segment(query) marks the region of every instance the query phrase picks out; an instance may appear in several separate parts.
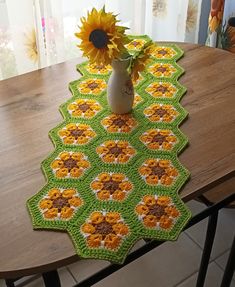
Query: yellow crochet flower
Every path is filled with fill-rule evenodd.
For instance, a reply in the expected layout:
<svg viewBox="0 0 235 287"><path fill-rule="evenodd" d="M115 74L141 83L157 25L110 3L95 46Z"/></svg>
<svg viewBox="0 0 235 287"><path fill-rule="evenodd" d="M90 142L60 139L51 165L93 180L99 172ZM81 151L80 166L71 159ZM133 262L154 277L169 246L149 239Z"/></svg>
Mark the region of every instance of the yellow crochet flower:
<svg viewBox="0 0 235 287"><path fill-rule="evenodd" d="M134 101L133 106L135 107L136 106L144 100L139 96L141 95L135 94L134 97Z"/></svg>
<svg viewBox="0 0 235 287"><path fill-rule="evenodd" d="M125 46L129 50L141 50L144 46L146 42L145 40L141 39L135 39L133 40Z"/></svg>
<svg viewBox="0 0 235 287"><path fill-rule="evenodd" d="M135 149L126 141L118 140L110 140L105 142L96 148L96 151L99 155L103 162L110 163L127 163L136 153Z"/></svg>
<svg viewBox="0 0 235 287"><path fill-rule="evenodd" d="M102 64L93 64L89 63L86 67L87 71L92 74L96 74L107 75L111 70L112 72L112 68L111 65L106 65L106 66Z"/></svg>
<svg viewBox="0 0 235 287"><path fill-rule="evenodd" d="M63 140L64 144L75 145L81 144L80 145L88 143L90 140L96 136L96 134L89 125L85 124L79 124L71 123L69 124L68 124L62 129L58 131L58 133L61 139Z"/></svg>
<svg viewBox="0 0 235 287"><path fill-rule="evenodd" d="M96 195L98 199L103 201L108 200L122 201L126 198L127 194L131 191L133 187L132 184L124 174L120 173L107 173L105 172L100 174L93 180L91 184L91 188Z"/></svg>
<svg viewBox="0 0 235 287"><path fill-rule="evenodd" d="M151 52L151 56L152 56L158 59L169 59L173 58L176 54L175 50L174 49L170 47L158 46L157 47L156 45L152 47Z"/></svg>
<svg viewBox="0 0 235 287"><path fill-rule="evenodd" d="M178 172L176 168L174 168L170 160L154 159L147 159L138 170L140 175L144 178L145 182L150 185L159 185L170 186L174 181L178 175Z"/></svg>
<svg viewBox="0 0 235 287"><path fill-rule="evenodd" d="M101 122L101 124L105 127L108 132L113 133L118 133L116 132L124 133L128 133L132 131L137 125L137 121L130 115L132 114L117 115L119 114L111 114L103 119Z"/></svg>
<svg viewBox="0 0 235 287"><path fill-rule="evenodd" d="M74 117L78 117L85 118L85 119L94 117L98 112L102 109L100 105L97 101L88 99L79 99L74 102L68 105L68 110L70 114Z"/></svg>
<svg viewBox="0 0 235 287"><path fill-rule="evenodd" d="M88 219L81 227L81 231L83 235L87 242L88 247L93 248L106 248L112 250L118 249L122 241L129 233L129 228L124 222L121 216L118 212L106 212L96 211L91 214Z"/></svg>
<svg viewBox="0 0 235 287"><path fill-rule="evenodd" d="M171 98L175 96L177 90L171 83L167 82L153 82L153 83L149 85L146 89L146 93L147 92L152 96L155 98Z"/></svg>
<svg viewBox="0 0 235 287"><path fill-rule="evenodd" d="M171 105L156 104L152 104L144 110L144 115L152 122L164 122L169 123L175 120L175 119L179 114L177 110Z"/></svg>
<svg viewBox="0 0 235 287"><path fill-rule="evenodd" d="M86 157L83 153L79 152L63 152L59 154L59 155L56 159L52 161L51 166L52 169L54 173L57 178L63 178L68 177L77 178L81 177L86 169L90 167L90 164Z"/></svg>
<svg viewBox="0 0 235 287"><path fill-rule="evenodd" d="M80 28L80 32L75 34L75 36L81 39L81 44L77 46L83 51L83 56L88 57L91 63L95 63L102 64L106 65L111 63L112 59L119 58L121 54L125 51L125 44L130 42L125 34L126 27L118 26L117 23L119 22L114 14L109 12L107 13L104 8L98 11L94 7L91 12L88 13L87 18L83 17L81 19L82 26Z"/></svg>
<svg viewBox="0 0 235 287"><path fill-rule="evenodd" d="M83 94L93 94L98 95L105 90L107 86L106 82L102 79L87 79L78 84L78 90Z"/></svg>
<svg viewBox="0 0 235 287"><path fill-rule="evenodd" d="M157 77L171 77L176 71L175 67L170 64L166 63L167 64L161 63L155 63L155 64L149 67L148 70L150 73Z"/></svg>
<svg viewBox="0 0 235 287"><path fill-rule="evenodd" d="M139 220L141 220L144 226L148 228L152 228L171 229L174 223L175 219L179 217L180 213L179 212L172 201L170 197L166 196L148 195L147 195L143 197L141 202L135 207L135 211L138 216Z"/></svg>
<svg viewBox="0 0 235 287"><path fill-rule="evenodd" d="M42 214L45 219L61 219L66 220L71 218L74 214L77 209L82 205L83 205L83 201L75 189L57 189L53 188L55 189L50 189L48 192L39 203L39 207Z"/></svg>
<svg viewBox="0 0 235 287"><path fill-rule="evenodd" d="M169 130L151 129L143 133L140 137L140 139L149 149L154 150L172 150L177 141L177 139L175 135Z"/></svg>

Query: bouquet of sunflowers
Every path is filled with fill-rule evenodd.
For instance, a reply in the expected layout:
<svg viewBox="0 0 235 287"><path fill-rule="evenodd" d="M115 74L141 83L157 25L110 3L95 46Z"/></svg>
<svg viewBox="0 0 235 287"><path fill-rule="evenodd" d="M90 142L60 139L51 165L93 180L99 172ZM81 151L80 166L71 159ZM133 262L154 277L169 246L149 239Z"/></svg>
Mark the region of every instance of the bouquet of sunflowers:
<svg viewBox="0 0 235 287"><path fill-rule="evenodd" d="M143 71L149 59L152 43L150 40L142 49L134 54L129 54L126 45L131 41L125 33L128 28L117 25L118 23L117 16L110 12L106 12L104 6L101 10L97 11L94 7L91 12L88 12L87 18L83 17L81 19L81 23L80 32L74 35L81 40L81 44L77 46L83 51L83 56L85 56L89 59L90 63L101 65L109 65L114 60L130 58L130 64L128 68L132 78L135 82L139 77L139 72Z"/></svg>

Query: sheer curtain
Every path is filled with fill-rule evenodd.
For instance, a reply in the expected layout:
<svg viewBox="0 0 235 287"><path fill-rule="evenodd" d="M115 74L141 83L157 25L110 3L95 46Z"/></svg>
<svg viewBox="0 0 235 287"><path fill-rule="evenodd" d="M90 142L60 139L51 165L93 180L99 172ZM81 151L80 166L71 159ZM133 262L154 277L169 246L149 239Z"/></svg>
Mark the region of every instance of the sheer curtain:
<svg viewBox="0 0 235 287"><path fill-rule="evenodd" d="M82 55L76 45L78 42L74 35L78 28L80 17L86 15L87 11L94 7L100 9L105 5L107 11L112 11L116 14L118 14L122 24L129 27L129 34L148 34L153 40L160 41L184 41L197 43L200 32L199 28L202 21L202 15L201 10L202 0L108 0L22 0L18 1L14 0L0 0L0 79L3 79L68 60ZM203 13L206 15L204 21L207 22L208 14Z"/></svg>

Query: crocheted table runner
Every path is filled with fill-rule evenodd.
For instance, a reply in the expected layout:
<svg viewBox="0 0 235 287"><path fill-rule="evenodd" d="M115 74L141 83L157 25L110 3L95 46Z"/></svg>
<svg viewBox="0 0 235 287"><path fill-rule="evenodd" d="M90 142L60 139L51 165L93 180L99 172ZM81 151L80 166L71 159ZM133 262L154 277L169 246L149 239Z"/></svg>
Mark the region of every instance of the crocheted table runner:
<svg viewBox="0 0 235 287"><path fill-rule="evenodd" d="M69 86L73 96L59 108L65 120L49 132L56 149L41 163L47 182L45 186L27 202L28 208L31 215L34 229L51 229L67 231L73 240L76 251L80 257L89 258L105 259L116 263L122 263L133 245L142 238L161 240L176 240L191 214L179 197L178 192L189 177L189 173L178 160L177 156L187 144L187 139L180 131L178 127L187 115L186 111L180 106L179 101L186 91L177 81L184 71L176 62L184 53L178 46L172 44L156 45L151 54L151 60L135 85L135 99L132 113L123 115L112 114L107 103L106 94L107 83L112 69L111 66L96 65L85 62L76 67L83 76L78 80L71 82ZM128 50L133 53L142 48L145 43L150 40L147 36L131 36L132 41L127 45Z"/></svg>

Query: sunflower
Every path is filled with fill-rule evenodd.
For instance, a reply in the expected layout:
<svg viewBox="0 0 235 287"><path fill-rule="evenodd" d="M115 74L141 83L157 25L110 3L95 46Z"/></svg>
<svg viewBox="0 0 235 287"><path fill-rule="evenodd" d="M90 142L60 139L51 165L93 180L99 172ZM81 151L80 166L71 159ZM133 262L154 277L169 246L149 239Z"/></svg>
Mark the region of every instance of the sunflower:
<svg viewBox="0 0 235 287"><path fill-rule="evenodd" d="M125 31L127 28L117 25L118 21L113 13L109 12L107 13L104 8L98 11L94 7L91 12L88 12L87 18L83 17L81 19L82 26L78 28L80 28L80 32L74 35L80 39L81 39L81 44L77 46L83 51L83 55L89 58L91 63L103 64L105 65L110 64L112 60L120 57L122 53L126 51L124 45L129 42L128 38L125 34Z"/></svg>
<svg viewBox="0 0 235 287"><path fill-rule="evenodd" d="M37 45L36 38L36 34L35 29L32 29L29 33L25 35L25 43L24 43L26 50L27 55L30 60L34 61L34 63L38 62L39 58L38 50Z"/></svg>

